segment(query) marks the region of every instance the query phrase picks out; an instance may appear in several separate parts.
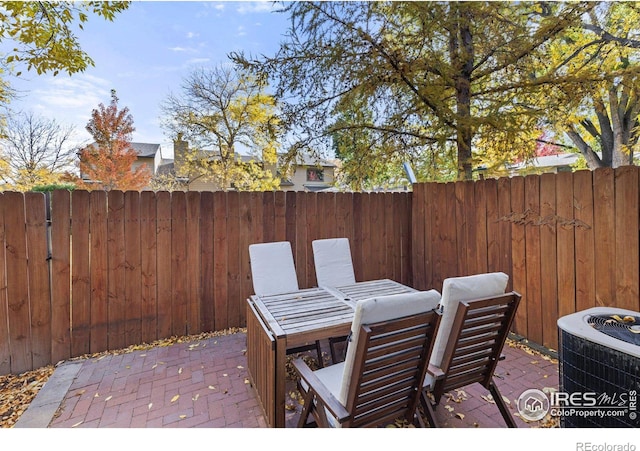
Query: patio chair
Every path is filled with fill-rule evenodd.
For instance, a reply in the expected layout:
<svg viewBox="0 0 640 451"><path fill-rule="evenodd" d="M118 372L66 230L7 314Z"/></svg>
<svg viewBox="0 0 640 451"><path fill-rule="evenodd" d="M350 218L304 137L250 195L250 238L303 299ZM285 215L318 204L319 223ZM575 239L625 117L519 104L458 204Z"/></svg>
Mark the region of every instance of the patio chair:
<svg viewBox="0 0 640 451"><path fill-rule="evenodd" d="M348 238L332 238L312 241L316 277L318 286L323 286L338 287L356 283L349 242Z"/></svg>
<svg viewBox="0 0 640 451"><path fill-rule="evenodd" d="M436 290L426 292L413 292L367 299L358 302L352 324L350 338L351 343L344 361L312 372L302 359L294 360L293 365L299 376L298 387L304 399L303 411L297 427L305 427L310 416L318 427L378 427L401 419L423 426L420 415L415 415L418 405L423 381L441 315L435 309L441 297Z"/></svg>
<svg viewBox="0 0 640 451"><path fill-rule="evenodd" d="M282 242L275 242L251 244L249 247L250 261L254 293L259 296L274 295L298 291L299 289L291 245L287 240ZM320 342L316 340L315 344L310 344L288 349L286 354L293 354L310 351L316 351L318 358L318 363L321 368L324 366Z"/></svg>
<svg viewBox="0 0 640 451"><path fill-rule="evenodd" d="M442 300L440 304L443 314L424 384L421 402L430 426L437 427L434 411L444 393L467 386L474 383L479 383L490 392L508 427L517 427L515 422L493 379L498 360L502 359L501 353L512 324L521 296L515 292L505 293L508 278L506 274L500 272L445 279L443 286Z"/></svg>
<svg viewBox="0 0 640 451"><path fill-rule="evenodd" d="M356 283L349 242L348 238L331 238L329 239L321 239L312 241L316 277L318 286L323 287L337 287L349 285ZM335 364L338 360L336 345L340 343L345 343L347 336L341 337L331 337L329 341L332 362Z"/></svg>

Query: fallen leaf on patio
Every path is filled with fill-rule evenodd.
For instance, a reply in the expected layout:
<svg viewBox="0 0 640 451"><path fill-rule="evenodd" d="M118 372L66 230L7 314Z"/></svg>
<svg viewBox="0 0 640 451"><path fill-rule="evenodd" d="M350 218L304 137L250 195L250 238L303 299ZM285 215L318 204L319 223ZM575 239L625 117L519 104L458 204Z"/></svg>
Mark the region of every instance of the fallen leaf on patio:
<svg viewBox="0 0 640 451"><path fill-rule="evenodd" d="M178 373L178 374L182 374L183 368L179 368Z"/></svg>
<svg viewBox="0 0 640 451"><path fill-rule="evenodd" d="M176 395L171 399L171 403L172 403L178 400L180 396L181 395Z"/></svg>
<svg viewBox="0 0 640 451"><path fill-rule="evenodd" d="M184 415L180 415L179 418L181 419L185 419L187 416L183 414Z"/></svg>
<svg viewBox="0 0 640 451"><path fill-rule="evenodd" d="M446 407L444 408L450 412L453 412L454 410L454 408L448 405L443 406Z"/></svg>
<svg viewBox="0 0 640 451"><path fill-rule="evenodd" d="M226 388L223 392L223 394L227 394L228 392L228 391Z"/></svg>
<svg viewBox="0 0 640 451"><path fill-rule="evenodd" d="M244 381L245 384L250 384L250 380L247 378L245 378Z"/></svg>
<svg viewBox="0 0 640 451"><path fill-rule="evenodd" d="M635 334L640 334L640 330L638 329L636 329L628 328L629 331Z"/></svg>
<svg viewBox="0 0 640 451"><path fill-rule="evenodd" d="M130 369L131 367L132 366L128 365L127 364L126 369Z"/></svg>
<svg viewBox="0 0 640 451"><path fill-rule="evenodd" d="M296 406L293 404L285 404L285 410L294 411L296 410Z"/></svg>
<svg viewBox="0 0 640 451"><path fill-rule="evenodd" d="M100 397L99 393L96 393L94 396L94 398L96 398Z"/></svg>
<svg viewBox="0 0 640 451"><path fill-rule="evenodd" d="M85 393L87 391L83 389L84 390L79 391L77 394L77 395L81 395Z"/></svg>
<svg viewBox="0 0 640 451"><path fill-rule="evenodd" d="M212 390L215 390L215 386L211 385L209 385L208 388Z"/></svg>
<svg viewBox="0 0 640 451"><path fill-rule="evenodd" d="M148 409L149 411L152 407L153 403L149 403L148 405Z"/></svg>
<svg viewBox="0 0 640 451"><path fill-rule="evenodd" d="M455 416L457 417L461 420L463 420L465 416L464 414L460 413L456 413Z"/></svg>
<svg viewBox="0 0 640 451"><path fill-rule="evenodd" d="M491 395L482 395L481 398L485 400L487 402L494 404L495 402L495 401Z"/></svg>
<svg viewBox="0 0 640 451"><path fill-rule="evenodd" d="M108 400L112 399L112 396L111 395L109 396L106 398L105 397L105 402L110 401Z"/></svg>
<svg viewBox="0 0 640 451"><path fill-rule="evenodd" d="M154 369L159 365L157 363L153 365L152 368L153 369Z"/></svg>
<svg viewBox="0 0 640 451"><path fill-rule="evenodd" d="M83 421L79 421L81 422L76 423L70 427L74 428L78 426L83 423Z"/></svg>
<svg viewBox="0 0 640 451"><path fill-rule="evenodd" d="M244 369L244 367L240 365L238 365L237 368L240 369Z"/></svg>
<svg viewBox="0 0 640 451"><path fill-rule="evenodd" d="M226 377L229 375L225 373L224 372L223 376Z"/></svg>
<svg viewBox="0 0 640 451"><path fill-rule="evenodd" d="M509 405L511 404L511 402L506 396L502 395L502 398L505 403Z"/></svg>
<svg viewBox="0 0 640 451"><path fill-rule="evenodd" d="M193 397L192 398L193 401L197 401L199 397L199 394L197 394Z"/></svg>
<svg viewBox="0 0 640 451"><path fill-rule="evenodd" d="M540 362L536 360L534 360L529 362L532 364L537 364Z"/></svg>

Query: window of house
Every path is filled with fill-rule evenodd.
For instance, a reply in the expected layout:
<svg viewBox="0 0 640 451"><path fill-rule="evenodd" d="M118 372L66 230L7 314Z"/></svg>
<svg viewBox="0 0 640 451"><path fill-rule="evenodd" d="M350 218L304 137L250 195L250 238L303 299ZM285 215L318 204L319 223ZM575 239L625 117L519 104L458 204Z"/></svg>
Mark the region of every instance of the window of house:
<svg viewBox="0 0 640 451"><path fill-rule="evenodd" d="M313 168L315 169L307 169L307 181L312 182L323 182L324 180L324 173L322 169L317 169Z"/></svg>

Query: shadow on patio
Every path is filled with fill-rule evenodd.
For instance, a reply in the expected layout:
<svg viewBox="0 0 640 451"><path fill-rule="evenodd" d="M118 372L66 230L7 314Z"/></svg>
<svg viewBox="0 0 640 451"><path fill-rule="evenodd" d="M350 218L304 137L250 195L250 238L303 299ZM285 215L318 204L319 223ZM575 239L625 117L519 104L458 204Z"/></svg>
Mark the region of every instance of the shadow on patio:
<svg viewBox="0 0 640 451"><path fill-rule="evenodd" d="M267 425L257 396L251 385L246 365L246 336L244 331L217 336L212 336L155 347L68 361L59 366L15 427L82 428L262 428ZM527 428L548 427L554 424L550 421L525 423L518 415L516 405L517 397L526 389L558 389L558 368L557 361L513 340L509 340L503 351L506 358L497 365L496 380L499 388L508 401L519 427ZM481 428L506 427L497 407L485 390L477 384L444 396L436 411L440 426L451 428ZM295 427L301 410L291 381L288 385L286 427Z"/></svg>

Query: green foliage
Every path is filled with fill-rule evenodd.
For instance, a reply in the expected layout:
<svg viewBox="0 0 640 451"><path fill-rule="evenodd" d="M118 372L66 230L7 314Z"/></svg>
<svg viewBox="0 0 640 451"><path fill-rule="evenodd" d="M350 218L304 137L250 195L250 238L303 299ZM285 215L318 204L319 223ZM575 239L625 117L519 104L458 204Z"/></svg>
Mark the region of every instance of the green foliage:
<svg viewBox="0 0 640 451"><path fill-rule="evenodd" d="M82 49L73 28L74 24L81 30L92 14L110 21L119 13L128 8L129 2L123 1L110 2L96 1L81 2L69 1L43 2L28 1L9 1L0 3L0 41L11 40L16 46L3 57L6 64L26 64L28 70L34 70L39 74L52 71L55 76L61 71L72 74L86 69L93 61Z"/></svg>
<svg viewBox="0 0 640 451"><path fill-rule="evenodd" d="M540 128L565 121L573 113L580 125L599 104L584 102L585 95L599 89L608 93L614 81L619 101L631 99L628 105L640 105L633 96L638 44L632 38L637 35L637 5L626 2L621 6L599 2L298 2L287 4L283 10L291 16L291 26L278 52L272 56L254 57L240 53L230 55L235 62L276 83L278 97L303 99L283 107L293 144L291 150L325 149L328 153L335 138L336 150L346 157L345 167L361 162L348 177L358 186L375 176L385 177L384 165L397 166L399 161L412 161L435 177L450 178L451 156L459 178L471 178L479 166L500 172L506 162L529 157L535 148L535 140ZM343 148L348 141L357 142L357 152ZM441 171L432 165L444 163ZM364 114L356 114L364 107Z"/></svg>
<svg viewBox="0 0 640 451"><path fill-rule="evenodd" d="M274 97L264 92L267 85L252 76L223 65L209 69L194 70L185 80L180 95L170 94L162 106L164 113L164 127L173 135L186 138L190 144L175 151L177 176L191 180L204 180L212 183L219 189L226 190L234 187L238 189L269 190L278 184L272 175L271 167L275 167L280 126L276 111L277 106ZM241 160L241 151L248 152L261 162Z"/></svg>
<svg viewBox="0 0 640 451"><path fill-rule="evenodd" d="M42 185L38 185L33 187L30 191L37 192L51 192L55 190L65 190L72 191L76 188L75 184L69 183L54 183L56 184Z"/></svg>

